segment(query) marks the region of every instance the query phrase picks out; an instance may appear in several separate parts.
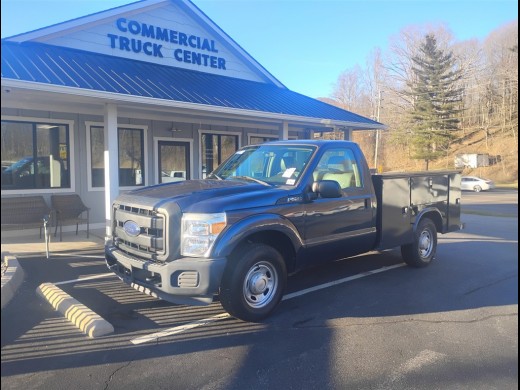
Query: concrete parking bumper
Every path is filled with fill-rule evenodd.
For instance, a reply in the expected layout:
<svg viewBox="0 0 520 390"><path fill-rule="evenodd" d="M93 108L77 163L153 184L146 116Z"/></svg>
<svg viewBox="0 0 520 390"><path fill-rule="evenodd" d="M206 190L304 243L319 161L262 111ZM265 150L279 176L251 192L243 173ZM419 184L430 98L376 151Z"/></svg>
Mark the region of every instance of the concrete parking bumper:
<svg viewBox="0 0 520 390"><path fill-rule="evenodd" d="M100 316L53 284L51 283L43 283L35 290L39 295L50 303L54 308L60 312L77 327L91 338L102 336L108 334L113 333L114 329L112 325Z"/></svg>
<svg viewBox="0 0 520 390"><path fill-rule="evenodd" d="M91 338L102 336L114 332L113 326L100 316L52 283L43 283L36 290L37 294L47 301L77 327ZM24 272L16 256L10 251L25 255L29 254L42 253L42 245L41 240L29 236L13 237L2 235L2 265L1 304L2 309L12 299L24 278ZM82 236L71 235L67 241L52 243L52 250L61 252L77 248L89 249L98 247L104 243L103 231L92 231L90 239L85 241Z"/></svg>

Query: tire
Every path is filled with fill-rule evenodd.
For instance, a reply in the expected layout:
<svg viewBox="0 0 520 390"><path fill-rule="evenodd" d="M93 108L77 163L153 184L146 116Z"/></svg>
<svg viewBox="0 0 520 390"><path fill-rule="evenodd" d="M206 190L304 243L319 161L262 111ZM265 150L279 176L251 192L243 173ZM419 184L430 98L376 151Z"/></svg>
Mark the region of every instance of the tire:
<svg viewBox="0 0 520 390"><path fill-rule="evenodd" d="M482 188L478 185L477 184L474 188L474 192L481 192L482 190Z"/></svg>
<svg viewBox="0 0 520 390"><path fill-rule="evenodd" d="M285 264L282 256L276 249L264 244L249 244L240 249L232 256L224 273L221 283L219 297L221 304L229 314L244 321L257 322L271 314L282 298L287 276Z"/></svg>
<svg viewBox="0 0 520 390"><path fill-rule="evenodd" d="M437 245L437 232L436 227L432 220L428 218L424 218L420 222L414 234L414 239L413 243L401 246L402 257L406 264L412 267L418 268L427 267L435 257Z"/></svg>

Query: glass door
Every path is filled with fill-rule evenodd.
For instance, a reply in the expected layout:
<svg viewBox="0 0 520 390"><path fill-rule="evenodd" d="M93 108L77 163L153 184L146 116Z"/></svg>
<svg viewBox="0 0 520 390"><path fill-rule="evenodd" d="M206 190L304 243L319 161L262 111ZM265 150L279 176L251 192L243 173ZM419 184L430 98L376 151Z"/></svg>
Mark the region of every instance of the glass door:
<svg viewBox="0 0 520 390"><path fill-rule="evenodd" d="M174 182L186 180L189 180L191 176L190 169L190 146L189 142L171 141L158 141L158 171L159 175L158 182L161 183Z"/></svg>

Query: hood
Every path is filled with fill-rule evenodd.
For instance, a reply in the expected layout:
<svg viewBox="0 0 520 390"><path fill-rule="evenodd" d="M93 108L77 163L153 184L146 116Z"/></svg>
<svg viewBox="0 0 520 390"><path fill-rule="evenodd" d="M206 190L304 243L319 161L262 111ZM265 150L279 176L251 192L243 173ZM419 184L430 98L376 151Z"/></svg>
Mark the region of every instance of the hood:
<svg viewBox="0 0 520 390"><path fill-rule="evenodd" d="M287 187L274 187L237 180L189 180L177 182L168 183L151 186L131 191L120 196L129 200L139 197L141 203L147 197L145 204L153 204L155 208L161 207L164 203L173 201L177 203L182 212L207 213L212 213L273 205L281 198L287 195L288 191Z"/></svg>

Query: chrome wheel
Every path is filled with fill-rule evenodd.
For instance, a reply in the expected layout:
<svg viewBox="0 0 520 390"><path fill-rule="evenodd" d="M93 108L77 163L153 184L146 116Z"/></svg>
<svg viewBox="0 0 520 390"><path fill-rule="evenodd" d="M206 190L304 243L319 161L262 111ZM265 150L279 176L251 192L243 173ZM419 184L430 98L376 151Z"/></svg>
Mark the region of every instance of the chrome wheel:
<svg viewBox="0 0 520 390"><path fill-rule="evenodd" d="M260 308L265 306L270 303L278 286L278 276L276 270L271 263L262 261L253 265L247 273L244 279L243 290L243 295L246 302L251 308Z"/></svg>
<svg viewBox="0 0 520 390"><path fill-rule="evenodd" d="M419 253L422 258L428 258L432 252L433 248L433 242L431 233L429 230L425 230L421 232L418 242L418 245Z"/></svg>
<svg viewBox="0 0 520 390"><path fill-rule="evenodd" d="M436 227L432 220L428 218L423 218L419 223L415 232L414 233L415 237L413 242L405 245L401 245L401 251L404 261L410 266L419 268L427 266L435 257L437 242L437 232Z"/></svg>
<svg viewBox="0 0 520 390"><path fill-rule="evenodd" d="M286 282L287 274L284 259L276 249L263 243L251 243L240 246L232 255L229 260L222 278L219 294L220 301L224 309L230 314L245 321L260 321L268 316L276 307L282 298Z"/></svg>

